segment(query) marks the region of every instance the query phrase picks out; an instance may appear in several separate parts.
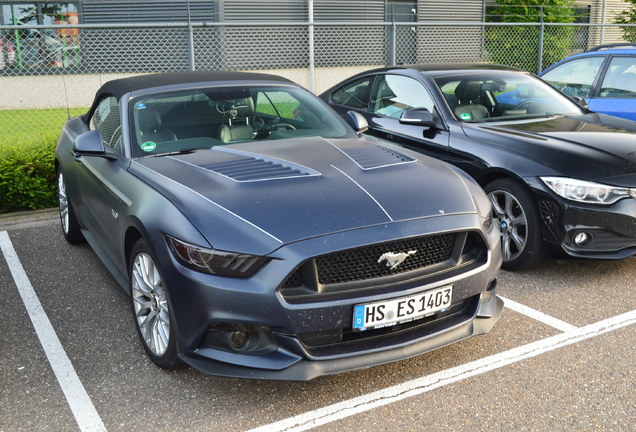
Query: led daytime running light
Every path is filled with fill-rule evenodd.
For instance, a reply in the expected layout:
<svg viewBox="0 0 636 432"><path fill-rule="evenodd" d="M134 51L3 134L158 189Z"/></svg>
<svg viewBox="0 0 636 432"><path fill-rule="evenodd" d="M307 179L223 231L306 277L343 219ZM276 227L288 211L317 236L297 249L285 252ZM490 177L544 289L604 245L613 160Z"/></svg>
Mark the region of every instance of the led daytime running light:
<svg viewBox="0 0 636 432"><path fill-rule="evenodd" d="M615 187L598 183L575 179L560 177L541 177L541 180L555 193L564 198L574 201L593 204L612 204L621 199L634 195L633 191L627 188Z"/></svg>
<svg viewBox="0 0 636 432"><path fill-rule="evenodd" d="M169 236L166 236L168 244L176 259L184 266L200 272L223 276L242 278L246 278L252 275L269 260L267 257L220 251L213 249L205 248L186 243Z"/></svg>

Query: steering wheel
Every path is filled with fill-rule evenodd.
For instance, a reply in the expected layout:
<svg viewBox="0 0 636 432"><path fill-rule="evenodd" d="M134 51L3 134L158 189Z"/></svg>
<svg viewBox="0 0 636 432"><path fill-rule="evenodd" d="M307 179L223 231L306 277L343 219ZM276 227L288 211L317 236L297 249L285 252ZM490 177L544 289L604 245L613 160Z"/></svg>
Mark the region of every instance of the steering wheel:
<svg viewBox="0 0 636 432"><path fill-rule="evenodd" d="M524 100L515 106L514 110L526 109L527 111L527 108L533 105L535 105L538 107L542 106L541 105L539 102L532 100Z"/></svg>
<svg viewBox="0 0 636 432"><path fill-rule="evenodd" d="M525 109L528 114L541 114L545 111L545 109L542 103L531 99L527 99L517 104L514 109L518 110ZM529 107L533 107L532 113L530 113Z"/></svg>
<svg viewBox="0 0 636 432"><path fill-rule="evenodd" d="M282 130L296 130L296 127L290 124L286 123L277 123L272 125L272 129L273 131Z"/></svg>

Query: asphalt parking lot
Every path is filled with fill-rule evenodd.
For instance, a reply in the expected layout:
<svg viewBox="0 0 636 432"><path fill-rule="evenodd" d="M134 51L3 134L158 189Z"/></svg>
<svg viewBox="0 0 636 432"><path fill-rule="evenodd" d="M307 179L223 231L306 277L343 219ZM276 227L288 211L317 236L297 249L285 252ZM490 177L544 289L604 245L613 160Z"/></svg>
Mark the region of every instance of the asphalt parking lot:
<svg viewBox="0 0 636 432"><path fill-rule="evenodd" d="M167 373L149 362L135 332L128 298L87 245L71 246L64 242L55 213L46 212L20 217L0 218L0 398L0 431L269 431L443 431L519 430L528 431L630 431L636 422L636 261L547 261L533 271L500 273L498 291L507 304L501 319L490 333L405 361L302 383L239 380L204 375L190 369Z"/></svg>

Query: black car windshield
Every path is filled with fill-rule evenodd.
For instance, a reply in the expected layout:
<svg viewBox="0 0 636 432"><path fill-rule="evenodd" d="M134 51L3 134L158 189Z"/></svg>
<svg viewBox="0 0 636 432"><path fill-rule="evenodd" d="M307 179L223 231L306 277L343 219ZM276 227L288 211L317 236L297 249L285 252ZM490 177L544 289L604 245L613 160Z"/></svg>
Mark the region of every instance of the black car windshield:
<svg viewBox="0 0 636 432"><path fill-rule="evenodd" d="M490 71L486 72L466 73L436 77L434 81L443 95L457 120L468 122L503 121L563 115L576 115L584 112L577 104L541 80L521 72Z"/></svg>
<svg viewBox="0 0 636 432"><path fill-rule="evenodd" d="M353 132L319 100L310 93L296 86L246 86L202 88L167 92L136 98L131 101L131 138L133 157L187 152L222 145L244 142L270 141L280 139L316 136L327 138L343 137Z"/></svg>

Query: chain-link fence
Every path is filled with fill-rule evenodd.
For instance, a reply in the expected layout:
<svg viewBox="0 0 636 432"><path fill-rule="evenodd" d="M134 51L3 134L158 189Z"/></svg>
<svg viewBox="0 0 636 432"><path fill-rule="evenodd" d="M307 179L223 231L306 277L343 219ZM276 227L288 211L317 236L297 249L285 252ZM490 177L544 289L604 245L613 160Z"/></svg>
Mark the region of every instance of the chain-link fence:
<svg viewBox="0 0 636 432"><path fill-rule="evenodd" d="M624 25L575 23L412 22L408 23L382 22L338 22L260 23L176 23L101 25L88 24L47 26L0 26L0 143L25 141L58 135L63 120L90 105L96 89L106 80L132 74L192 70L259 70L283 75L319 93L339 81L360 71L383 65L440 62L489 62L509 65L536 72L565 57L603 43L623 41Z"/></svg>

